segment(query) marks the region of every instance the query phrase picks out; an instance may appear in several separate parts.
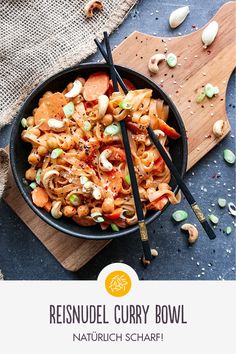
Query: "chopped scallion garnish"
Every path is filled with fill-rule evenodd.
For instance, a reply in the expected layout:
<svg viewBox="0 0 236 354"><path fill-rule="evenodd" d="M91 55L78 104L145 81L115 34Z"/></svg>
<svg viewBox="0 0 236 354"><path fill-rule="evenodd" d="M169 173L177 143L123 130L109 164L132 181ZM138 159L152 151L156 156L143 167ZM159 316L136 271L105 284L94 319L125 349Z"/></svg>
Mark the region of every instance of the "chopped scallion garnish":
<svg viewBox="0 0 236 354"><path fill-rule="evenodd" d="M232 228L229 226L227 226L224 230L224 232L228 235L232 232Z"/></svg>
<svg viewBox="0 0 236 354"><path fill-rule="evenodd" d="M177 222L180 222L187 219L188 217L188 213L186 211L182 210L178 210L176 211L172 214L172 218Z"/></svg>
<svg viewBox="0 0 236 354"><path fill-rule="evenodd" d="M119 227L115 224L114 223L110 224L110 225L113 231L118 232L119 231Z"/></svg>
<svg viewBox="0 0 236 354"><path fill-rule="evenodd" d="M129 174L124 177L126 178L124 178L126 183L130 185L131 183L130 175Z"/></svg>
<svg viewBox="0 0 236 354"><path fill-rule="evenodd" d="M35 180L38 185L40 184L41 179L41 175L42 169L41 168L37 170Z"/></svg>
<svg viewBox="0 0 236 354"><path fill-rule="evenodd" d="M123 101L119 103L119 107L126 110L130 110L132 108L132 104L131 104L127 102Z"/></svg>
<svg viewBox="0 0 236 354"><path fill-rule="evenodd" d="M86 131L90 131L92 127L91 123L89 121L85 121L83 127L84 130Z"/></svg>
<svg viewBox="0 0 236 354"><path fill-rule="evenodd" d="M222 208L224 208L226 205L227 204L226 199L222 198L218 198L218 205Z"/></svg>
<svg viewBox="0 0 236 354"><path fill-rule="evenodd" d="M104 133L106 135L110 135L112 136L117 134L120 133L120 124L118 123L114 123L110 125L109 125L105 128Z"/></svg>
<svg viewBox="0 0 236 354"><path fill-rule="evenodd" d="M21 124L23 128L27 128L28 127L27 120L26 118L22 118L21 123Z"/></svg>
<svg viewBox="0 0 236 354"><path fill-rule="evenodd" d="M59 148L55 148L57 149L52 150L51 154L51 158L55 159L59 157L63 152L63 150Z"/></svg>
<svg viewBox="0 0 236 354"><path fill-rule="evenodd" d="M214 224L218 224L219 220L219 218L213 214L209 214L211 215L208 215L209 220Z"/></svg>
<svg viewBox="0 0 236 354"><path fill-rule="evenodd" d="M229 149L225 149L223 153L224 159L227 163L232 164L234 164L236 159L236 157L234 153L230 150Z"/></svg>
<svg viewBox="0 0 236 354"><path fill-rule="evenodd" d="M38 185L34 182L30 183L29 185L31 189L35 189L37 186Z"/></svg>
<svg viewBox="0 0 236 354"><path fill-rule="evenodd" d="M72 102L70 102L64 106L63 109L65 116L68 117L72 116L74 113L75 108L74 107L74 103Z"/></svg>
<svg viewBox="0 0 236 354"><path fill-rule="evenodd" d="M79 196L75 194L72 194L69 198L70 203L74 206L78 206L79 205L81 200Z"/></svg>
<svg viewBox="0 0 236 354"><path fill-rule="evenodd" d="M199 103L201 103L204 99L206 95L205 92L201 92L196 98L196 102Z"/></svg>
<svg viewBox="0 0 236 354"><path fill-rule="evenodd" d="M167 56L166 61L169 67L175 67L177 64L177 56L173 53L169 53Z"/></svg>
<svg viewBox="0 0 236 354"><path fill-rule="evenodd" d="M88 183L88 178L85 176L80 176L80 182L83 186L87 181Z"/></svg>

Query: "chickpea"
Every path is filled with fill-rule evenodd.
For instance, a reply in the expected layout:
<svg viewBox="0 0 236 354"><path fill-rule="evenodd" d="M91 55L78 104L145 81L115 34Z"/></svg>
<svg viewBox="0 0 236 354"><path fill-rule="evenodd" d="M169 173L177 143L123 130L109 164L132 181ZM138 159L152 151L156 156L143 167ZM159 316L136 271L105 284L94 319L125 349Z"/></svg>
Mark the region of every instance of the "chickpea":
<svg viewBox="0 0 236 354"><path fill-rule="evenodd" d="M110 197L108 197L104 199L102 206L102 211L105 213L112 213L114 210L114 199Z"/></svg>
<svg viewBox="0 0 236 354"><path fill-rule="evenodd" d="M25 176L26 180L34 181L36 176L36 171L34 167L29 168L25 173Z"/></svg>
<svg viewBox="0 0 236 354"><path fill-rule="evenodd" d="M140 117L139 124L140 124L146 127L147 126L150 124L150 117L148 115L144 115Z"/></svg>
<svg viewBox="0 0 236 354"><path fill-rule="evenodd" d="M39 155L41 156L45 156L46 155L48 151L47 147L43 146L39 146L37 150Z"/></svg>
<svg viewBox="0 0 236 354"><path fill-rule="evenodd" d="M58 147L57 139L53 137L49 137L47 141L47 145L49 149L54 149Z"/></svg>
<svg viewBox="0 0 236 354"><path fill-rule="evenodd" d="M29 127L34 126L35 120L34 122L34 117L33 116L29 116L27 119L27 124Z"/></svg>
<svg viewBox="0 0 236 354"><path fill-rule="evenodd" d="M75 215L76 213L76 208L72 206L65 206L62 210L64 216L69 217L71 217Z"/></svg>
<svg viewBox="0 0 236 354"><path fill-rule="evenodd" d="M89 213L89 207L86 205L82 205L77 208L77 213L79 217L87 216Z"/></svg>
<svg viewBox="0 0 236 354"><path fill-rule="evenodd" d="M30 128L29 132L37 137L38 137L42 134L41 133L40 129L33 127L34 128Z"/></svg>
<svg viewBox="0 0 236 354"><path fill-rule="evenodd" d="M33 165L37 165L38 164L40 160L40 156L39 155L35 153L31 153L28 157L28 160L29 164Z"/></svg>
<svg viewBox="0 0 236 354"><path fill-rule="evenodd" d="M49 97L54 94L50 91L46 91L48 92L44 92L46 93L42 96L44 97L47 98L45 97Z"/></svg>
<svg viewBox="0 0 236 354"><path fill-rule="evenodd" d="M74 147L75 143L72 137L68 136L67 136L65 140L61 146L62 149L66 151L67 150L72 149Z"/></svg>
<svg viewBox="0 0 236 354"><path fill-rule="evenodd" d="M105 115L102 119L101 121L103 125L107 126L111 124L113 122L113 118L111 114L105 114Z"/></svg>
<svg viewBox="0 0 236 354"><path fill-rule="evenodd" d="M102 214L102 209L98 207L95 207L91 209L91 214L96 213Z"/></svg>

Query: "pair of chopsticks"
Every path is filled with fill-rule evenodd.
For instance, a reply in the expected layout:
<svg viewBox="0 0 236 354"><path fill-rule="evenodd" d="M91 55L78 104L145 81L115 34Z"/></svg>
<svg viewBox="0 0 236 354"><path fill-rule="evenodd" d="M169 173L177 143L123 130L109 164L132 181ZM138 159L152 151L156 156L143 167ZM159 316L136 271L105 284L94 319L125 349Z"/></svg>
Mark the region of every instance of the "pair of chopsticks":
<svg viewBox="0 0 236 354"><path fill-rule="evenodd" d="M213 230L204 216L204 215L179 173L176 167L167 154L150 126L147 129L149 136L156 147L167 166L176 180L190 206L210 239L214 239L216 236ZM145 222L137 184L132 158L125 121L120 122L124 145L131 182L135 204L139 225L144 254L145 259L149 261L152 259ZM95 38L95 42L105 60L109 66L114 89L115 92L118 91L118 81L125 94L128 94L128 89L116 69L114 65L110 46L107 33L104 31L104 37L107 53L104 50L100 43Z"/></svg>

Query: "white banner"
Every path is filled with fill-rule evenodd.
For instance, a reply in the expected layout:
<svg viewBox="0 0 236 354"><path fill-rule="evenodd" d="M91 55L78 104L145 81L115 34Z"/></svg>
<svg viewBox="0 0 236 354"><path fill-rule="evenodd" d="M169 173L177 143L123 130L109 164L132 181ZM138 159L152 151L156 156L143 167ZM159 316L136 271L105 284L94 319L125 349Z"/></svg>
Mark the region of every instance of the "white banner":
<svg viewBox="0 0 236 354"><path fill-rule="evenodd" d="M102 270L97 281L0 281L0 352L4 354L40 354L44 353L63 354L81 353L85 349L89 354L93 349L97 353L128 353L128 349L138 353L143 353L153 349L155 353L206 354L231 353L235 352L236 282L198 281L139 281L133 269L126 264L111 264Z"/></svg>

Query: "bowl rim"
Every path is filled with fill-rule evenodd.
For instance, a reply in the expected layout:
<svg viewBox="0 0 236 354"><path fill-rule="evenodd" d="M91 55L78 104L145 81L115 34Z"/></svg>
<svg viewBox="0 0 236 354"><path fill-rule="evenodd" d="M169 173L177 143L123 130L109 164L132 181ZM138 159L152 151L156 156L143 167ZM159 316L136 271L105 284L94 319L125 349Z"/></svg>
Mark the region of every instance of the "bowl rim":
<svg viewBox="0 0 236 354"><path fill-rule="evenodd" d="M21 119L22 113L31 100L43 89L43 87L52 82L62 75L75 71L81 67L86 70L86 68L96 68L99 70L103 68L109 69L109 65L102 63L82 63L60 71L39 84L27 97L13 121L10 137L10 164L16 184L21 194L28 205L35 213L38 216L49 225L55 229L69 236L91 240L106 240L113 239L135 233L138 229L138 223L128 228L121 229L113 234L106 235L106 230L104 230L104 235L95 236L93 235L86 235L82 233L73 231L68 228L58 225L56 221L52 220L45 216L41 210L34 205L30 197L24 188L21 179L18 175L15 161L14 144L14 138L19 128L19 119ZM119 65L115 65L118 71L122 70L147 82L148 84L161 93L162 98L168 105L171 109L180 129L183 147L182 168L180 174L183 179L187 166L188 150L185 126L179 112L174 103L165 91L157 84L142 74L134 70L124 66ZM163 211L169 206L170 202L168 202L162 210L154 212L152 215L145 219L146 226L148 225L158 218ZM178 184L173 191L176 195L179 189Z"/></svg>

